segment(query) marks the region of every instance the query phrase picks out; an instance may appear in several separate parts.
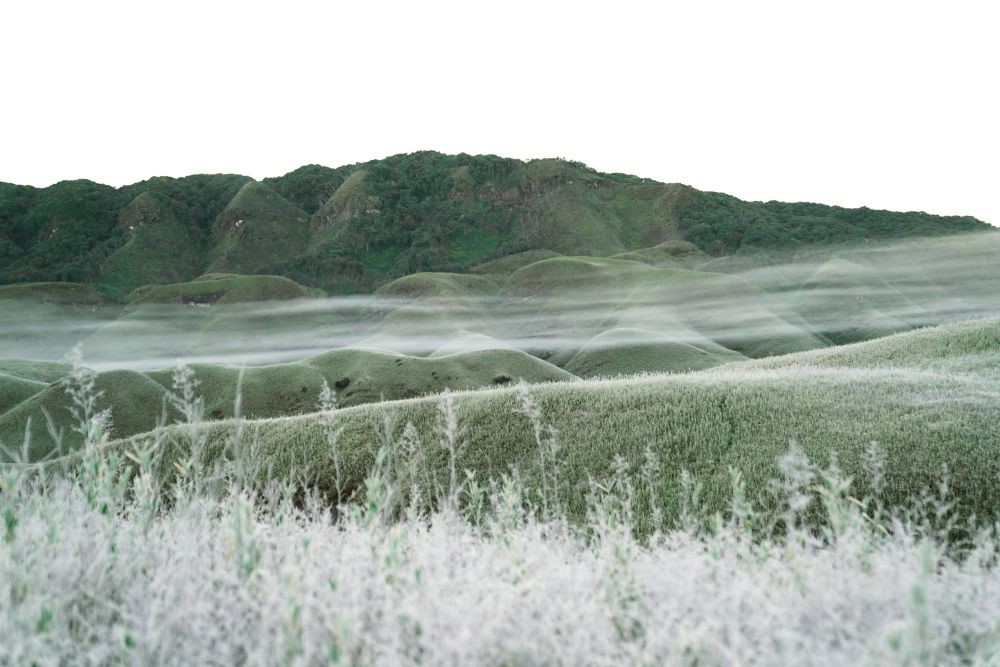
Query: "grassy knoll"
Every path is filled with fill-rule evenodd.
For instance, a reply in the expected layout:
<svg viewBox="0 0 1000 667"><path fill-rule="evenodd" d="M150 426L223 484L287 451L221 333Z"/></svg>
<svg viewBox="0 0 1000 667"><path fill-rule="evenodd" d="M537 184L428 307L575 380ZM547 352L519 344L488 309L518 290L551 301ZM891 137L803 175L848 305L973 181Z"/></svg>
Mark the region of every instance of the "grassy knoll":
<svg viewBox="0 0 1000 667"><path fill-rule="evenodd" d="M7 374L0 371L0 415L48 387L47 383Z"/></svg>
<svg viewBox="0 0 1000 667"><path fill-rule="evenodd" d="M405 299L456 298L495 295L499 287L494 281L482 276L450 273L417 273L392 281L375 291L376 297Z"/></svg>
<svg viewBox="0 0 1000 667"><path fill-rule="evenodd" d="M749 362L741 368L777 369L814 367L823 368L917 368L922 370L955 373L987 380L1000 380L1000 320L992 318L958 322L942 326L923 328L868 341Z"/></svg>
<svg viewBox="0 0 1000 667"><path fill-rule="evenodd" d="M708 256L695 245L686 241L670 240L648 248L643 248L615 255L612 258L625 260L638 261L653 265L673 265L685 268L693 268L707 260Z"/></svg>
<svg viewBox="0 0 1000 667"><path fill-rule="evenodd" d="M662 333L642 329L615 328L595 336L563 365L566 370L580 377L595 377L649 373L672 373L702 370L728 362L744 359L739 353L717 346L693 344Z"/></svg>
<svg viewBox="0 0 1000 667"><path fill-rule="evenodd" d="M306 288L286 278L279 276L250 276L231 274L218 274L183 283L164 285L149 285L134 291L130 296L129 305L131 309L146 304L183 304L187 303L210 304L225 304L293 299L310 296L311 292Z"/></svg>
<svg viewBox="0 0 1000 667"><path fill-rule="evenodd" d="M265 418L314 412L324 380L333 390L337 404L345 407L384 400L396 400L436 393L446 388L461 390L508 384L522 378L533 383L573 379L572 375L534 357L515 350L490 350L428 358L421 358L362 349L339 349L293 363L249 367L243 370L233 366L197 363L191 366L204 399L203 416L207 421L232 417L238 389L242 400L241 415L250 418ZM48 456L54 444L47 430L46 413L64 433L63 447L68 451L80 445L82 437L72 431L71 398L65 383L42 384L38 381L4 372L7 366L0 362L0 397L8 397L11 403L19 396L23 399L0 413L0 442L6 446L20 446L26 431L30 432L33 458ZM103 393L97 408L112 408L113 434L121 437L152 430L166 408L167 394L174 389L173 370L141 372L117 370L94 374L97 390ZM167 409L168 421L173 421L178 413Z"/></svg>
<svg viewBox="0 0 1000 667"><path fill-rule="evenodd" d="M477 265L470 270L474 273L484 275L508 275L525 266L542 260L560 256L559 253L549 250L541 249L539 250L529 250L509 255Z"/></svg>

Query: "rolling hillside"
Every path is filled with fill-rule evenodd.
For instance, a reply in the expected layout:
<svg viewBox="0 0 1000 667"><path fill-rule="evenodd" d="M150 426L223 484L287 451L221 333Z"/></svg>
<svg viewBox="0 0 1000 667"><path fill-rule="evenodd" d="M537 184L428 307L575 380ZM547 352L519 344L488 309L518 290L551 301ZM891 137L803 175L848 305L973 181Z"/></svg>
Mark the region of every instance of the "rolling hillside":
<svg viewBox="0 0 1000 667"><path fill-rule="evenodd" d="M364 349L338 349L297 362L246 368L213 364L195 364L191 367L205 401L202 416L208 421L233 417L238 393L241 400L241 415L254 419L315 412L324 380L334 392L334 402L341 407L434 394L447 388L458 390L504 385L523 379L533 383L573 380L573 375L525 353L513 350L491 350L424 358ZM73 431L72 400L64 376L69 370L66 366L43 362L0 361L0 445L19 449L27 433L30 438L32 457L47 457L55 445L48 431L49 419L63 434L62 446L67 452L80 446L82 435ZM166 399L174 387L173 370L147 371L112 370L93 375L97 390L102 392L99 409L112 408L112 434L122 438L153 429L163 415L170 423L179 416Z"/></svg>
<svg viewBox="0 0 1000 667"><path fill-rule="evenodd" d="M611 470L617 455L637 474L648 447L670 465L656 470L656 487L672 521L678 515L682 467L702 486L705 509L723 511L730 501L730 466L741 469L752 497L767 505L767 481L777 476L776 462L794 439L816 464L826 465L834 454L841 469L864 492L872 481L864 458L872 441L885 453L883 501L891 506L903 502L939 480L943 465L949 466L952 497L962 512L976 512L980 518L996 516L995 483L1000 470L997 392L994 376L985 371L998 365L1000 320L994 318L905 333L871 342L735 364L698 373L490 388L454 393L452 409L441 396L356 405L330 415L321 413L241 422L238 429L251 457L279 476L294 470L332 494L335 475L328 434L336 428L343 489L349 493L361 486L387 436L407 442L407 462L391 474L400 476L400 489L415 484L432 498L447 473L447 450L442 447L442 410L453 409L458 418L458 466L489 479L514 467L528 486L539 489L539 448L551 436L558 440L550 463L563 481L558 490L573 517L582 518L588 478ZM155 439L168 462L186 449L189 432L181 426L111 444L122 449ZM232 420L203 426L210 456L224 456L238 426ZM308 367L318 372L327 361L322 358L259 371L263 374L297 373ZM953 375L935 372L934 368L974 356L981 362ZM221 371L224 385L233 381L232 370L199 369L209 387ZM134 378L154 393L161 392L164 373ZM315 390L318 375L302 384ZM8 413L2 421L9 425L15 415ZM3 433L13 436L17 429L9 426Z"/></svg>

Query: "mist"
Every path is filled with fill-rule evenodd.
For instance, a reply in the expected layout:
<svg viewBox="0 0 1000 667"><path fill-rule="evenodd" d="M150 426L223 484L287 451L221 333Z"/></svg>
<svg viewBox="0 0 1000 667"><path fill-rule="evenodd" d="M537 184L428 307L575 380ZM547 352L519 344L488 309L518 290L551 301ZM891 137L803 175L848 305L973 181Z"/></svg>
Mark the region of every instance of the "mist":
<svg viewBox="0 0 1000 667"><path fill-rule="evenodd" d="M413 355L442 355L491 348L513 348L562 364L581 351L606 347L689 346L728 358L758 357L822 347L958 320L1000 315L1000 234L988 232L950 237L809 250L783 256L750 254L711 260L692 273L676 264L656 265L611 261L591 268L581 260L569 282L557 270L539 280L527 280L524 273L498 279L496 295L401 298L377 296L335 297L234 305L165 305L80 307L10 301L0 302L0 358L60 360L79 342L89 367L145 370L170 366L178 362L262 365L303 359L335 348L363 347Z"/></svg>

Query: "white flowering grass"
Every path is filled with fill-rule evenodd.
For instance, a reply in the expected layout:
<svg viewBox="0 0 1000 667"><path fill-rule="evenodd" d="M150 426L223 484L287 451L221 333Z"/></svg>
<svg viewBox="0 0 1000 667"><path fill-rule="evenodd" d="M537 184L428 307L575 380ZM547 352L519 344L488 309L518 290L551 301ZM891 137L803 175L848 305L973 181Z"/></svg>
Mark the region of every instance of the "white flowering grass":
<svg viewBox="0 0 1000 667"><path fill-rule="evenodd" d="M900 665L995 664L1000 657L1000 577L997 532L985 529L959 550L914 523L873 520L832 476L807 487L811 500L825 506L826 520L817 532L792 527L784 536L753 537L748 516L735 503L733 513L702 528L677 528L640 542L630 532L628 498L595 483L588 524L575 528L563 521L539 522L523 511L518 486L509 479L487 495L488 510L478 522L461 509L385 519L379 479L371 478L368 495L335 522L323 503L286 497L273 505L235 489L214 499L177 489L168 507L148 520L149 495L141 474L132 480L130 493L115 472L105 468L103 477L27 478L8 471L3 490L7 518L0 554L0 664L467 664Z"/></svg>
<svg viewBox="0 0 1000 667"><path fill-rule="evenodd" d="M100 421L94 418L79 465L65 474L14 465L2 470L0 553L0 664L158 664L591 665L646 664L713 665L993 665L1000 659L1000 540L994 525L956 529L945 486L907 511L889 511L873 500L857 499L835 465L817 469L795 443L780 459L769 491L777 497L778 513L761 514L738 470L731 470L731 499L727 512L703 512L698 484L682 473L680 517L664 529L655 506L657 471L664 465L648 447L639 472L619 458L604 477L590 481L585 521L568 521L544 495L536 502L515 472L487 480L452 469L465 440L450 396L442 397L440 444L450 458L449 479L434 503L425 504L416 490L407 496L400 484L418 479L421 446L412 427L395 443L391 427L362 488L334 505L294 480L247 484L237 446L211 466L182 463L169 485L152 446L122 455L105 444ZM522 408L535 425L549 493L558 499L557 451L529 392L521 388ZM873 446L868 453L871 483L879 484L884 455ZM328 409L331 443L337 444L336 415ZM655 518L638 531L638 510Z"/></svg>

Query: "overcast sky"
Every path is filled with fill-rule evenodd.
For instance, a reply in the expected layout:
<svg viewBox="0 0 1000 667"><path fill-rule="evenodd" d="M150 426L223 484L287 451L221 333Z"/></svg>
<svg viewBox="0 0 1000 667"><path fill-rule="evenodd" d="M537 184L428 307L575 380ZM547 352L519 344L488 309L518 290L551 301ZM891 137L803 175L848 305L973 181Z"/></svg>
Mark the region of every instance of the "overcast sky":
<svg viewBox="0 0 1000 667"><path fill-rule="evenodd" d="M309 163L338 165L424 149L530 158L559 156L582 161L600 170L625 172L753 199L772 199L974 215L1000 225L998 186L1000 38L990 3L941 2L635 3L620 2L315 2L50 2L5 2L0 10L0 180L43 186L59 180L83 177L117 186L157 175L234 172L263 178Z"/></svg>

